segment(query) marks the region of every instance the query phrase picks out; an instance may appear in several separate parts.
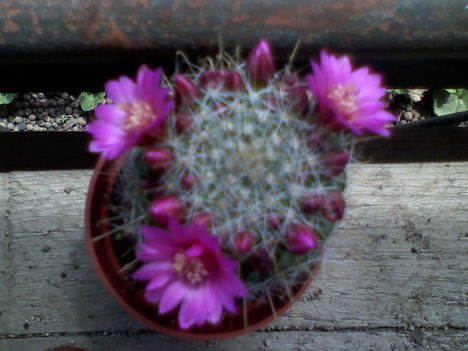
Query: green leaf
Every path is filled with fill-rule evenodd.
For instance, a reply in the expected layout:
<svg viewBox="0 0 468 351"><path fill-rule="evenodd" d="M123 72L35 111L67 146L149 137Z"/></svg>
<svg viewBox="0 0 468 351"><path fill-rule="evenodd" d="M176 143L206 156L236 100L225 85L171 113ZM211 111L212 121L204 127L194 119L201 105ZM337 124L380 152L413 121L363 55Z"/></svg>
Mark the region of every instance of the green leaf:
<svg viewBox="0 0 468 351"><path fill-rule="evenodd" d="M443 89L446 91L452 94L455 93L457 93L458 89Z"/></svg>
<svg viewBox="0 0 468 351"><path fill-rule="evenodd" d="M93 93L84 92L80 94L79 99L80 105L83 111L91 111L95 109L97 105L104 102L105 100L105 92Z"/></svg>
<svg viewBox="0 0 468 351"><path fill-rule="evenodd" d="M434 101L434 113L438 116L464 111L468 110L468 89L444 89L442 90L436 90L433 95Z"/></svg>
<svg viewBox="0 0 468 351"><path fill-rule="evenodd" d="M18 95L15 93L0 93L0 105L4 104L8 104Z"/></svg>

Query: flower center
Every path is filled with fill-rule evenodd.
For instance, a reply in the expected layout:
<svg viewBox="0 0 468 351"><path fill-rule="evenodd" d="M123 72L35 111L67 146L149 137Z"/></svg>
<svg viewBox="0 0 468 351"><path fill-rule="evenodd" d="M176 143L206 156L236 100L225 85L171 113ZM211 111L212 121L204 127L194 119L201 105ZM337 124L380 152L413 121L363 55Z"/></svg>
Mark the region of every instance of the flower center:
<svg viewBox="0 0 468 351"><path fill-rule="evenodd" d="M125 119L123 127L126 132L134 132L140 130L144 128L156 118L155 113L151 105L146 102L142 101L137 101L132 104L124 103L120 105L120 109L127 112L127 118Z"/></svg>
<svg viewBox="0 0 468 351"><path fill-rule="evenodd" d="M333 90L328 93L327 97L335 102L337 107L338 112L344 116L349 120L353 120L358 112L356 95L357 87L350 83L346 85L338 84Z"/></svg>
<svg viewBox="0 0 468 351"><path fill-rule="evenodd" d="M180 252L175 255L173 265L174 270L183 278L192 285L199 285L205 281L208 275L208 272L205 268L202 261L198 258L188 258L184 253Z"/></svg>

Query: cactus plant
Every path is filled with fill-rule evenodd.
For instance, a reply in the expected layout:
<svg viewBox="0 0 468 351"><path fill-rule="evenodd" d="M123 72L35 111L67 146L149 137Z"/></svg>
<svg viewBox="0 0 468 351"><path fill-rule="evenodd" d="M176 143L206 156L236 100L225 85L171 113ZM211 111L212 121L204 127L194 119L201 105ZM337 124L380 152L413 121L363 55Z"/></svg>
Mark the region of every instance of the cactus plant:
<svg viewBox="0 0 468 351"><path fill-rule="evenodd" d="M313 62L314 74L304 79L286 67L277 71L271 47L267 41L261 41L252 51L246 62L238 61L225 54L206 61L189 73L175 75L171 87L161 87L162 69L154 71L144 66L140 69L136 83L125 77L107 84L107 94L114 104L97 106L97 120L88 128L95 138L90 148L111 160L126 152L125 160L112 204L114 232L135 239L134 251L140 266L133 274L134 279L146 281L146 296L149 301L159 302L159 313L166 313L180 306L179 321L182 328L208 323L217 324L222 318L222 309L233 312L237 302L270 301L272 297L290 299L294 288L308 278L311 268L320 258L324 243L344 213L345 166L354 156L356 136L370 131L387 137L391 132L384 127L396 118L382 109L385 90L380 87L380 77L364 68L353 71L348 57L336 57L322 52L320 64ZM219 288L225 281L231 281L234 290L229 294ZM203 302L213 299L214 303L205 312ZM215 267L223 263L235 270Z"/></svg>

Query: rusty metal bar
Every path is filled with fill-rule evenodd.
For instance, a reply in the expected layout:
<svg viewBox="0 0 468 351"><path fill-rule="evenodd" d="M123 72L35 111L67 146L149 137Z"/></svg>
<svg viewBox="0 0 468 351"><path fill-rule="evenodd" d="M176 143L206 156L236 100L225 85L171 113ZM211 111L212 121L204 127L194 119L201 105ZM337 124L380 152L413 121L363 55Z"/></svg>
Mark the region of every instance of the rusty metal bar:
<svg viewBox="0 0 468 351"><path fill-rule="evenodd" d="M388 83L393 86L466 86L468 50L468 2L460 0L264 0L78 0L0 0L0 68L2 73L0 89L5 87L30 90L34 88L99 88L104 79L123 72L132 73L140 62L163 64L169 70L173 69L175 50L184 50L195 58L217 50L220 43L229 51L240 45L246 50L260 38L268 38L273 42L280 60L285 61L299 39L302 43L298 58L299 66L305 65L307 57L314 56L322 46L336 52L352 53L360 64L370 64L386 74Z"/></svg>

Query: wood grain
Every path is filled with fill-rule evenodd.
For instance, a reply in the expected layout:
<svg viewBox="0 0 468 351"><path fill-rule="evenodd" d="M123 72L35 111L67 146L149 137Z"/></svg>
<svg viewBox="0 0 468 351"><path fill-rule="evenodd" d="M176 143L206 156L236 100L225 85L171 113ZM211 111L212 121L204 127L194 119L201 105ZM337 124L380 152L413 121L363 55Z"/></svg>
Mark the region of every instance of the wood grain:
<svg viewBox="0 0 468 351"><path fill-rule="evenodd" d="M305 296L288 314L269 326L266 330L231 342L217 343L211 349L280 350L307 350L311 349L346 350L432 349L463 350L462 341L468 339L468 261L468 162L449 163L353 165L349 170L348 210L344 223L329 242L322 270ZM0 231L0 271L8 271L0 274L0 350L36 350L29 345L39 345L44 349L74 339L77 346L100 350L133 350L144 350L152 344L161 345L159 349L186 349L187 344L154 333L125 314L101 285L89 261L83 234L83 218L84 202L91 171L50 171L46 172L14 172L0 174Z"/></svg>

